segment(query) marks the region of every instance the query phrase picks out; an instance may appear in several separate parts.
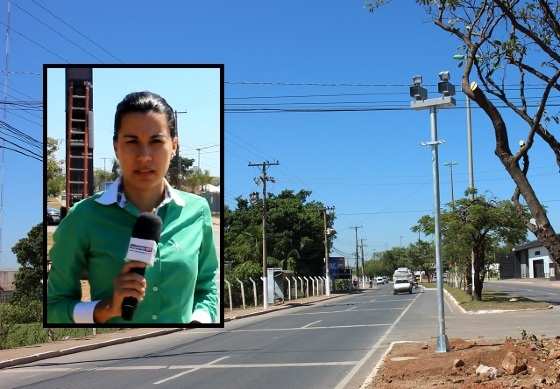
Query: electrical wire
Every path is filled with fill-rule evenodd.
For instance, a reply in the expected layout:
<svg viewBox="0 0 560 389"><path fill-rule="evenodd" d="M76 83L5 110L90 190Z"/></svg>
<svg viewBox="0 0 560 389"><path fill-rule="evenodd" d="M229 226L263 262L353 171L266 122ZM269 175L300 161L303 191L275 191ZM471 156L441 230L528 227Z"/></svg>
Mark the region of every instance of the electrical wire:
<svg viewBox="0 0 560 389"><path fill-rule="evenodd" d="M84 38L97 47L103 51L117 61L121 63L125 63L122 60L113 55L113 54L84 34L76 28L54 13L45 6L36 0L31 0L34 4L42 9L54 18L56 19Z"/></svg>

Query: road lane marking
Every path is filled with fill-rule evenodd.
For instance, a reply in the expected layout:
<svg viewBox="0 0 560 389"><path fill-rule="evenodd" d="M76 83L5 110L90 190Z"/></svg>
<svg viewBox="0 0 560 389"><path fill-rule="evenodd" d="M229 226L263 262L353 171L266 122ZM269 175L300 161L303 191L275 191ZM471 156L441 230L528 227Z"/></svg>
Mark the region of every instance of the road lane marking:
<svg viewBox="0 0 560 389"><path fill-rule="evenodd" d="M312 322L300 328L307 328L314 324L321 322L323 320L319 320Z"/></svg>
<svg viewBox="0 0 560 389"><path fill-rule="evenodd" d="M336 311L322 311L316 312L300 313L286 314L286 316L291 316L310 315L324 314L335 313L344 313L349 311L347 310L338 310ZM400 310L405 308L401 308L397 307L395 308L368 308L356 310L355 312L372 311L393 310Z"/></svg>
<svg viewBox="0 0 560 389"><path fill-rule="evenodd" d="M162 383L166 382L184 375L194 372L212 365L213 364L225 359L229 358L231 356L224 356L208 363L203 365L199 365L199 367L193 368L189 370L182 372L172 376L156 382L154 382L154 385L158 385Z"/></svg>
<svg viewBox="0 0 560 389"><path fill-rule="evenodd" d="M205 369L213 369L236 368L254 368L259 367L263 368L276 367L310 367L333 366L350 366L355 364L359 361L343 361L339 362L331 362L291 363L271 363L249 364L224 364L202 365L182 365L170 366L169 369L189 369L198 366Z"/></svg>
<svg viewBox="0 0 560 389"><path fill-rule="evenodd" d="M264 332L287 331L308 330L331 329L348 328L365 327L388 326L392 325L389 323L376 324L367 324L349 325L333 326L313 327L309 327L305 328L301 327L293 328L281 328L271 329L267 328L259 329L245 329L226 331L231 333L238 332Z"/></svg>
<svg viewBox="0 0 560 389"><path fill-rule="evenodd" d="M357 306L352 306L354 307L351 307L345 310L345 312L351 311L357 308Z"/></svg>
<svg viewBox="0 0 560 389"><path fill-rule="evenodd" d="M156 365L153 365L149 366L124 366L106 367L102 367L96 368L93 370L100 371L111 371L132 370L156 370L164 368L166 368L166 366Z"/></svg>
<svg viewBox="0 0 560 389"><path fill-rule="evenodd" d="M370 350L337 385L334 389L344 389L353 377L365 363L377 350L383 342L387 336L406 313L410 308L415 301L421 294L417 294L416 296L390 326L382 336L373 346Z"/></svg>

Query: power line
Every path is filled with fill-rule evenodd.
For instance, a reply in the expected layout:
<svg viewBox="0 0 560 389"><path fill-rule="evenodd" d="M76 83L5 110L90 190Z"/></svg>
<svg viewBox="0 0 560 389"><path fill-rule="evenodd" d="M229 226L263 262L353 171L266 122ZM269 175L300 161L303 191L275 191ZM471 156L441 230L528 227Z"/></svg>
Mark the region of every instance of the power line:
<svg viewBox="0 0 560 389"><path fill-rule="evenodd" d="M15 2L13 4L19 9L24 12L35 20L39 23L45 26L50 30L55 33L64 40L79 48L81 50L87 54L102 62L103 62L103 60L87 50L77 43L71 40L52 27L47 23L43 21L39 18L35 16L27 10L20 6Z"/></svg>
<svg viewBox="0 0 560 389"><path fill-rule="evenodd" d="M24 34L16 30L12 27L9 27L10 31L11 31L17 34L25 39L30 42L41 48L51 54L61 59L67 63L71 62L67 59L63 57L52 51L40 43L39 43L31 38L30 38ZM8 27L8 25L0 21L0 25L1 24L5 26Z"/></svg>
<svg viewBox="0 0 560 389"><path fill-rule="evenodd" d="M58 20L65 25L81 36L100 49L117 61L123 64L123 61L113 55L113 54L97 43L81 32L63 19L55 14L46 7L36 0L31 0L34 4L42 9L53 17Z"/></svg>

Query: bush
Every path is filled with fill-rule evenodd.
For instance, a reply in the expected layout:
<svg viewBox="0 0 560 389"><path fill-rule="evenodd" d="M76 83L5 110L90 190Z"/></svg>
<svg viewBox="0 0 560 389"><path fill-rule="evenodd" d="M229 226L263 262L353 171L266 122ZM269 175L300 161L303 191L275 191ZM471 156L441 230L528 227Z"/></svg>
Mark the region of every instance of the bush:
<svg viewBox="0 0 560 389"><path fill-rule="evenodd" d="M236 277L237 278L242 281L247 281L251 278L256 281L259 280L262 275L262 266L255 262L251 261L247 261L237 266L233 270L232 275L234 282Z"/></svg>
<svg viewBox="0 0 560 389"><path fill-rule="evenodd" d="M341 291L349 291L352 289L352 285L351 280L345 279L336 279L334 285L334 291L338 292Z"/></svg>

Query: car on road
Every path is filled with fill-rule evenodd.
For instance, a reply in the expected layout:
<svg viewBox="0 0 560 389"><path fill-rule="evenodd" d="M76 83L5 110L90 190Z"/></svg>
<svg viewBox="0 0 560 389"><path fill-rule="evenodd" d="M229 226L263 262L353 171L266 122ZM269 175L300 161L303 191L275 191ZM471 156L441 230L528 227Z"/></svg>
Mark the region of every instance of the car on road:
<svg viewBox="0 0 560 389"><path fill-rule="evenodd" d="M59 224L60 220L60 213L59 209L54 208L50 207L47 207L46 221L47 225L55 225Z"/></svg>
<svg viewBox="0 0 560 389"><path fill-rule="evenodd" d="M393 289L393 294L397 294L403 292L407 292L411 294L412 294L413 288L413 283L410 279L406 278L398 278L394 280Z"/></svg>
<svg viewBox="0 0 560 389"><path fill-rule="evenodd" d="M377 277L376 278L376 284L385 284L385 280L384 277L380 276L379 276Z"/></svg>

